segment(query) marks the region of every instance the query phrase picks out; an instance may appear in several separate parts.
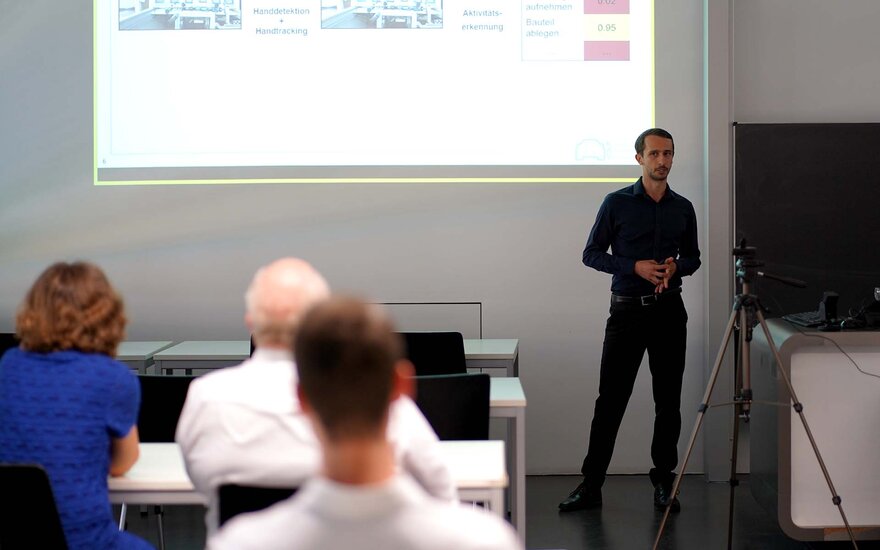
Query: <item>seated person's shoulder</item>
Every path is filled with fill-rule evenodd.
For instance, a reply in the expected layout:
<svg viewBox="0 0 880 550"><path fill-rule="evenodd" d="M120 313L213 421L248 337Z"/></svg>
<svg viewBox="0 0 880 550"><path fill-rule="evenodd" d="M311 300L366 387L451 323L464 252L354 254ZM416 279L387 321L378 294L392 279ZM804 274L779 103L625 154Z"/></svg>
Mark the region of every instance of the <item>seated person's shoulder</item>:
<svg viewBox="0 0 880 550"><path fill-rule="evenodd" d="M511 525L499 517L482 509L474 508L469 505L438 503L430 516L423 511L419 512L420 517L425 518L438 527L444 527L437 530L438 535L443 533L456 540L449 540L448 544L461 549L506 549L515 550L523 547Z"/></svg>
<svg viewBox="0 0 880 550"><path fill-rule="evenodd" d="M246 377L242 370L240 365L236 366L232 366L206 373L195 378L191 383L189 387L189 394L196 395L207 400L222 400L230 396L237 395L236 388L241 388L243 384L246 384Z"/></svg>
<svg viewBox="0 0 880 550"><path fill-rule="evenodd" d="M103 385L111 387L128 387L137 385L137 374L127 366L114 358L102 353L84 353L73 351L67 351L62 353L75 355L74 363L77 363L76 376L82 379L90 379L91 383L98 385Z"/></svg>

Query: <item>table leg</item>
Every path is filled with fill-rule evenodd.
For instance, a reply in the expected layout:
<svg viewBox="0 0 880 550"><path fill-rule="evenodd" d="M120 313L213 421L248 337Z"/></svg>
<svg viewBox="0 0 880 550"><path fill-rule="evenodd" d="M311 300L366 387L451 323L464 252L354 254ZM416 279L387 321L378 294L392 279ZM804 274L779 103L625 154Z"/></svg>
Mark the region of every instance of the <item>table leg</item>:
<svg viewBox="0 0 880 550"><path fill-rule="evenodd" d="M121 507L118 531L125 531L125 524L127 512L127 505L124 503L122 503Z"/></svg>
<svg viewBox="0 0 880 550"><path fill-rule="evenodd" d="M489 508L491 512L500 515L503 519L504 515L504 493L503 489L493 489L490 493L490 498L488 504Z"/></svg>
<svg viewBox="0 0 880 550"><path fill-rule="evenodd" d="M511 522L524 543L525 539L526 526L525 515L525 409L521 407L498 407L493 409L492 416L507 419L507 460L508 474L510 481L509 487L511 518Z"/></svg>
<svg viewBox="0 0 880 550"><path fill-rule="evenodd" d="M511 518L514 526L520 535L523 542L525 541L526 522L525 517L525 414L524 408L518 408L511 420L513 424L510 435L512 439L512 446L515 454L511 474Z"/></svg>

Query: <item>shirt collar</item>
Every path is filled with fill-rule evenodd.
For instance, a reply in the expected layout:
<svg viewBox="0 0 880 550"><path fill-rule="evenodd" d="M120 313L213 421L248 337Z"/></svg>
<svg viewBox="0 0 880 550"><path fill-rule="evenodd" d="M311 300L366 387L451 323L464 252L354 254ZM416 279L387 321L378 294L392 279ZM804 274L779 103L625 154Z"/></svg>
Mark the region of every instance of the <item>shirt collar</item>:
<svg viewBox="0 0 880 550"><path fill-rule="evenodd" d="M633 187L633 194L637 196L640 195L644 196L650 199L645 190L642 177L639 177L635 183ZM661 199L661 201L671 200L677 198L678 196L671 188L667 180L667 186L664 195Z"/></svg>
<svg viewBox="0 0 880 550"><path fill-rule="evenodd" d="M252 359L258 362L271 362L282 361L291 362L293 358L292 352L285 349L271 348L264 348L256 348L252 356Z"/></svg>
<svg viewBox="0 0 880 550"><path fill-rule="evenodd" d="M306 482L301 492L304 501L308 501L314 511L323 516L332 518L363 519L382 517L408 506L423 505L426 498L424 493L407 475L397 474L391 478L377 484L365 485L351 485L335 482L322 475L317 476Z"/></svg>

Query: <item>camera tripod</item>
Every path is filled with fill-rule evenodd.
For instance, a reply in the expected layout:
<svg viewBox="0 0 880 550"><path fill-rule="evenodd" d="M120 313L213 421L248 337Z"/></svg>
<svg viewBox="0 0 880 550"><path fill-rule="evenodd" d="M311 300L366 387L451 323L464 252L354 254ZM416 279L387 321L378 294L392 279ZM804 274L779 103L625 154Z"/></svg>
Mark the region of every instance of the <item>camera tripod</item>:
<svg viewBox="0 0 880 550"><path fill-rule="evenodd" d="M841 504L842 499L837 493L803 412L803 406L798 399L768 328L763 312L763 308L757 296L750 293L750 287L757 275L795 286L807 286L803 282L756 270L764 263L755 260L756 248L745 246L745 239L734 250L737 282L741 285L741 293L736 295L733 306L704 396L698 409L698 414L680 470L675 479L671 495L677 495L700 429L728 346L736 333L738 334L735 352L735 393L733 402L722 405L734 405L734 421L730 465L730 491L728 521L727 548L731 548L732 543L735 488L738 484L737 475L737 458L739 427L739 419L749 422L753 395L750 380L750 344L754 327L760 324L792 403L793 410L798 414L832 496L832 502L837 507L854 548L858 548L854 535ZM672 506L666 506L652 549L657 550Z"/></svg>

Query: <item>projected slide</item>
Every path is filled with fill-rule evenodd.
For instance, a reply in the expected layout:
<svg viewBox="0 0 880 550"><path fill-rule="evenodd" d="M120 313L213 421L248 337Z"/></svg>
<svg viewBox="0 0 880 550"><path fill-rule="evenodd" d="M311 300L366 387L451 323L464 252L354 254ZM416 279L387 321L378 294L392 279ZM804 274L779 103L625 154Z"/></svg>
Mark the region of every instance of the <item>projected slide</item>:
<svg viewBox="0 0 880 550"><path fill-rule="evenodd" d="M95 174L96 184L283 181L560 180L620 176L633 164L633 138L653 123L653 0L95 0Z"/></svg>

